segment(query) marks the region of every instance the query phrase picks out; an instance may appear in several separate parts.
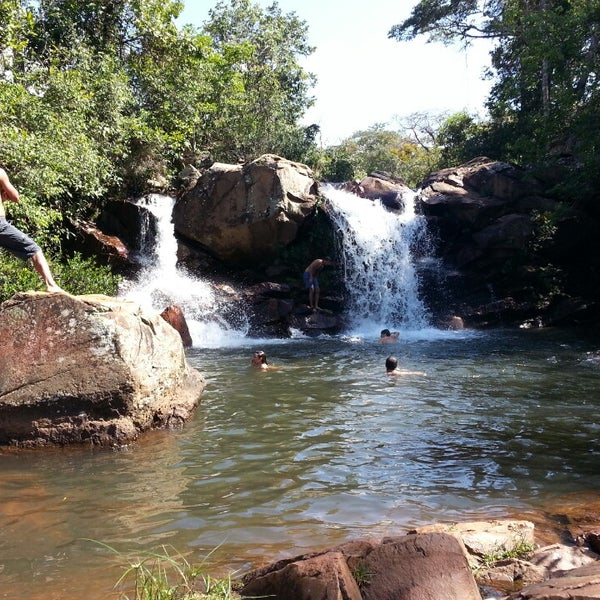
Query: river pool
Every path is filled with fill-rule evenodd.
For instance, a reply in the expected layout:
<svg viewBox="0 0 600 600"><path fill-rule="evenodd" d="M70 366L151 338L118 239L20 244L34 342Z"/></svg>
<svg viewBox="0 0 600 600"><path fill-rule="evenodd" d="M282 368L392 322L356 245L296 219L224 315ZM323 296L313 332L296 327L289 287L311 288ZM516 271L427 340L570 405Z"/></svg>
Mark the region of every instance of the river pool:
<svg viewBox="0 0 600 600"><path fill-rule="evenodd" d="M217 576L361 536L399 533L419 524L509 516L528 516L551 528L552 508L566 502L597 496L600 486L599 407L600 343L575 333L542 329L480 332L405 331L396 345L381 346L375 334L265 341L242 339L212 348L191 348L188 361L205 375L208 383L200 407L182 430L150 432L125 449L61 449L18 452L0 450L0 598L102 600L119 597L113 587L130 558L143 551L167 546L197 564L207 557L207 568ZM259 373L247 368L254 349L263 349L278 370ZM397 355L402 369L424 371L427 375L385 376L384 361L389 353ZM107 544L123 555L112 553L101 544Z"/></svg>

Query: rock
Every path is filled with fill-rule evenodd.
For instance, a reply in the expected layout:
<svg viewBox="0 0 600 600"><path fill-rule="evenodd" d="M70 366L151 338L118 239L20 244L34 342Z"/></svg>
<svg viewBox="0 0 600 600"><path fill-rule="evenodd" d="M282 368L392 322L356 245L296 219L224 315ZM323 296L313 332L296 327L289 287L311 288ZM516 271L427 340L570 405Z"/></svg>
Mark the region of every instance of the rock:
<svg viewBox="0 0 600 600"><path fill-rule="evenodd" d="M512 164L480 157L461 165L436 172L427 177L417 195L417 208L426 218L447 272L460 273L447 282L447 297L452 304L441 308L445 311L460 311L463 316L479 312L483 318L468 319L471 326L547 324L577 324L598 321L596 262L599 255L600 239L597 235L598 225L593 217L554 199L553 183L536 177L531 171ZM504 302L503 312L492 315L487 306L494 302ZM569 298L568 302L558 302L558 296Z"/></svg>
<svg viewBox="0 0 600 600"><path fill-rule="evenodd" d="M96 224L105 234L117 237L136 253L152 248L157 237L157 219L147 208L136 203L125 200L120 201L115 200L107 202Z"/></svg>
<svg viewBox="0 0 600 600"><path fill-rule="evenodd" d="M312 311L307 307L299 307L297 313L291 317L290 322L291 327L299 329L306 332L315 331L335 331L339 330L342 324L340 318L336 315L322 309L318 311Z"/></svg>
<svg viewBox="0 0 600 600"><path fill-rule="evenodd" d="M404 181L382 176L381 174L373 174L359 181L353 192L364 198L374 200L378 199L385 207L395 210L404 210L404 197L407 195L413 195L413 191L406 185Z"/></svg>
<svg viewBox="0 0 600 600"><path fill-rule="evenodd" d="M18 294L0 306L0 444L13 444L22 446L61 445L79 443L106 445L127 443L149 428L181 424L198 404L204 385L203 377L188 365L180 335L156 313L147 312L137 304L98 295L77 296L31 292Z"/></svg>
<svg viewBox="0 0 600 600"><path fill-rule="evenodd" d="M600 600L600 562L597 561L589 565L572 570L559 577L548 579L542 582L532 584L525 587L521 590L508 596L508 600Z"/></svg>
<svg viewBox="0 0 600 600"><path fill-rule="evenodd" d="M569 546L557 543L538 549L530 559L530 562L537 567L545 570L545 577L555 576L566 573L566 572L589 564L598 560L600 556L596 553L589 549L576 546Z"/></svg>
<svg viewBox="0 0 600 600"><path fill-rule="evenodd" d="M71 244L77 252L79 252L86 256L93 256L98 258L103 264L107 264L122 270L130 266L129 248L124 244L120 238L103 233L99 228L92 223L84 221L70 223L75 230L75 242Z"/></svg>
<svg viewBox="0 0 600 600"><path fill-rule="evenodd" d="M284 564L282 568L269 571L262 575L248 578L240 593L243 598L270 598L274 600L362 600L362 596L342 553L333 551Z"/></svg>
<svg viewBox="0 0 600 600"><path fill-rule="evenodd" d="M495 520L491 521L466 522L447 524L436 524L417 528L408 533L444 532L458 537L468 550L471 564L474 568L478 567L482 558L510 550L523 545L534 547L534 524L528 521L514 520Z"/></svg>
<svg viewBox="0 0 600 600"><path fill-rule="evenodd" d="M458 538L445 533L428 533L408 535L385 539L381 542L362 540L351 542L323 552L305 555L275 563L264 568L250 572L243 577L242 598L268 597L277 600L425 600L482 600L469 567L464 546Z"/></svg>
<svg viewBox="0 0 600 600"><path fill-rule="evenodd" d="M180 335L183 345L187 348L191 347L193 343L185 317L183 310L179 305L173 305L168 307L162 312L160 316L176 330Z"/></svg>
<svg viewBox="0 0 600 600"><path fill-rule="evenodd" d="M245 165L229 165L216 162L203 174L192 189L181 196L175 204L173 217L176 233L206 248L214 256L229 265L250 264L270 257L294 240L303 221L313 211L317 198L318 186L309 167L274 155L265 155Z"/></svg>
<svg viewBox="0 0 600 600"><path fill-rule="evenodd" d="M426 533L424 534L411 534L397 538L385 540L364 558L364 570L370 574L369 582L362 588L364 600L482 600L468 563L465 547L457 537L446 533Z"/></svg>

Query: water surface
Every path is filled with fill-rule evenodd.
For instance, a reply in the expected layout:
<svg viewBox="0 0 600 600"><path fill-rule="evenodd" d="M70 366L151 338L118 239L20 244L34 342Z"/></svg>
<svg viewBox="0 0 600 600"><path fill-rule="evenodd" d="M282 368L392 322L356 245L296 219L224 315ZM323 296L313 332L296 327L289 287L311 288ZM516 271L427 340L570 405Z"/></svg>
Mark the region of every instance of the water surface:
<svg viewBox="0 0 600 600"><path fill-rule="evenodd" d="M600 360L598 345L574 335L546 330L484 332L404 332L398 345L378 346L377 335L253 342L246 339L221 348L193 348L188 360L206 376L207 385L201 406L182 430L150 433L125 449L67 449L0 453L0 598L105 600L119 595L112 588L128 561L90 540L102 542L128 555L168 544L196 564L209 554L208 564L216 575L362 536L404 532L408 527L434 522L538 514L568 498L587 496L600 491L598 424ZM427 376L386 377L384 370L385 357L393 351L404 369L426 371ZM265 373L248 369L251 352L262 348L279 370Z"/></svg>

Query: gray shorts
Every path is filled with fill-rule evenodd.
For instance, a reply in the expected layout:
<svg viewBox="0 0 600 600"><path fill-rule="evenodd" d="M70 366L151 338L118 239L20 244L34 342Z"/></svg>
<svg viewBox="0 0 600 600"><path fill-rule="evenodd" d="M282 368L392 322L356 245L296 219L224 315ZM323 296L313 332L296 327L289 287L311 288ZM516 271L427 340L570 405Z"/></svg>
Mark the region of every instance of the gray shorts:
<svg viewBox="0 0 600 600"><path fill-rule="evenodd" d="M40 251L40 247L29 237L12 225L4 218L0 216L0 246L8 250L15 255L22 259L28 259Z"/></svg>

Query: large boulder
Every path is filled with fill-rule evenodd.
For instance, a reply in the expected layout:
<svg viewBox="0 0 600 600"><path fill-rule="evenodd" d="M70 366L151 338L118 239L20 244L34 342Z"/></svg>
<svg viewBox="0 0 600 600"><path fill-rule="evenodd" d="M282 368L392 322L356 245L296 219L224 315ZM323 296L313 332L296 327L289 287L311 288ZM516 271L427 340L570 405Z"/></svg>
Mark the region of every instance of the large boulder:
<svg viewBox="0 0 600 600"><path fill-rule="evenodd" d="M598 223L574 207L557 201L548 184L531 171L512 164L480 157L461 165L436 172L427 177L417 195L420 210L426 217L437 242L439 254L447 267L445 305L449 302L455 306L433 307L435 311L447 310L461 315L468 326L492 326L510 324L535 327L541 324L571 324L597 319L597 309L590 300L595 301L597 286L596 258L599 254Z"/></svg>
<svg viewBox="0 0 600 600"><path fill-rule="evenodd" d="M447 533L433 533L413 534L384 539L380 542L373 540L361 540L347 543L326 551L283 560L247 573L242 579L243 586L240 592L243 598L269 597L275 600L394 600L482 600L468 563L466 550L460 539Z"/></svg>
<svg viewBox="0 0 600 600"><path fill-rule="evenodd" d="M24 446L61 445L72 443L89 443L101 445L122 444L136 438L140 432L151 428L181 424L198 404L204 385L203 377L188 365L179 333L157 314L145 311L137 304L99 295L76 296L30 292L18 294L0 306L0 443Z"/></svg>
<svg viewBox="0 0 600 600"><path fill-rule="evenodd" d="M269 258L296 239L299 228L305 219L313 210L317 200L318 186L309 167L274 155L263 155L255 161L242 165L215 163L199 178L193 188L183 193L175 204L173 218L176 234L195 243L226 264L235 265L247 265Z"/></svg>

